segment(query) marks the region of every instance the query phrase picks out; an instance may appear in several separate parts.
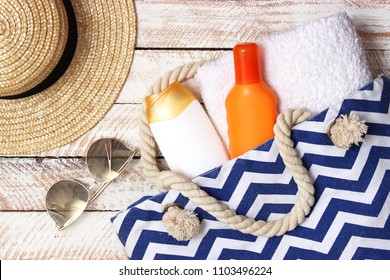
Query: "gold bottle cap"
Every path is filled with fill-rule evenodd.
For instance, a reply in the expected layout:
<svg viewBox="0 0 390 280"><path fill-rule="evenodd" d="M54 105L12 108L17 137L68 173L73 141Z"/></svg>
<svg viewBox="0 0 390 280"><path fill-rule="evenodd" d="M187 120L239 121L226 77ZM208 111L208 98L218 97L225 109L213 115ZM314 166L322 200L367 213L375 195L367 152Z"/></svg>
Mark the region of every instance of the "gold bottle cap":
<svg viewBox="0 0 390 280"><path fill-rule="evenodd" d="M159 93L153 94L145 97L146 112L146 116L149 124L155 122L168 120L176 117L181 114L184 109L193 101L196 99L190 91L184 86L180 82L175 82L170 85L164 90Z"/></svg>

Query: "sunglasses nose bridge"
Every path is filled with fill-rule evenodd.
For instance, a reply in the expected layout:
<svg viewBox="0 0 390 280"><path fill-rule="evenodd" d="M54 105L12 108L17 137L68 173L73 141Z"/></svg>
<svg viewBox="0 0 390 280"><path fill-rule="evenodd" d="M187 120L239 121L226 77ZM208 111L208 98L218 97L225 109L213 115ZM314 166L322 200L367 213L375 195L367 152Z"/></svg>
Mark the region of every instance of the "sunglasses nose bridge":
<svg viewBox="0 0 390 280"><path fill-rule="evenodd" d="M133 151L132 155L128 159L121 167L116 174L116 176L112 179L104 183L95 191L90 198L89 203L93 202L105 189L114 179L120 175L123 170L127 167L133 157L135 153L135 151Z"/></svg>

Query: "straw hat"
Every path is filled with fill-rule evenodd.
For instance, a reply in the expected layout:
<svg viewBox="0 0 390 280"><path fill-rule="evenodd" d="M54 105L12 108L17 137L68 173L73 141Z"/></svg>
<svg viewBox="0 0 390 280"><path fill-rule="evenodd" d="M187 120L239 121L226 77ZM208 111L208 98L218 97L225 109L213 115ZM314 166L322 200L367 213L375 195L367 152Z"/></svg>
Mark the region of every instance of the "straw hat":
<svg viewBox="0 0 390 280"><path fill-rule="evenodd" d="M128 0L0 0L0 154L31 154L61 146L74 141L99 122L115 102L128 75L134 52L136 36L136 21L133 1Z"/></svg>

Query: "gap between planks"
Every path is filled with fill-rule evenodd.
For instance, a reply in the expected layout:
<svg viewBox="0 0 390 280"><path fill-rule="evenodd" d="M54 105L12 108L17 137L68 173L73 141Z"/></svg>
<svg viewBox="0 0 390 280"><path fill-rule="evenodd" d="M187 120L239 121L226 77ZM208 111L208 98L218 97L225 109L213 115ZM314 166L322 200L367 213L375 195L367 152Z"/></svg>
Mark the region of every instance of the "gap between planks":
<svg viewBox="0 0 390 280"><path fill-rule="evenodd" d="M137 51L131 71L131 72L118 100L119 104L115 104L102 121L100 122L92 129L73 143L45 152L28 156L49 157L84 157L89 146L98 139L105 137L115 137L139 151L140 144L138 126L138 120L140 107L140 103L146 92L149 86L151 86L155 79L178 66L194 61L204 59L214 59L225 54L227 51L185 51L181 52L167 51ZM367 58L372 70L374 77L381 73L390 76L390 51L366 51ZM193 78L185 84L199 97L199 88L195 85Z"/></svg>
<svg viewBox="0 0 390 280"><path fill-rule="evenodd" d="M138 31L137 46L143 48L230 48L240 41L253 41L272 33L290 29L308 22L340 12L346 12L351 19L361 37L366 49L390 50L390 11L388 1L340 1L336 0L320 1L314 0L308 1L304 0L236 1L215 1L211 0L201 1L186 0L176 1L161 1L151 0L149 1L135 1L138 23Z"/></svg>
<svg viewBox="0 0 390 280"><path fill-rule="evenodd" d="M33 158L0 158L0 211L45 211L45 197L48 189L56 182L62 179L76 179L88 186L92 185L94 181L88 171L84 158L64 158L66 159L45 158L38 161ZM151 184L149 184L143 174L139 159L133 159L127 168L115 179L95 201L88 205L87 210L94 211L118 211L123 209L135 201L146 195L151 195L159 193ZM165 160L162 159L158 161L160 169L164 170L168 169Z"/></svg>

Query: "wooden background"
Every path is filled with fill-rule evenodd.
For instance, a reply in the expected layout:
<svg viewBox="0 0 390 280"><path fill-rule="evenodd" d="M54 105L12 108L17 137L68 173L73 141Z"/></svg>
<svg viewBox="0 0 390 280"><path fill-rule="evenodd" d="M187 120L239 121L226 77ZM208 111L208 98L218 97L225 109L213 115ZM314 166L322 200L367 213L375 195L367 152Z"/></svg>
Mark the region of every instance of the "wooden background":
<svg viewBox="0 0 390 280"><path fill-rule="evenodd" d="M118 100L106 117L93 129L74 143L41 154L19 157L0 157L0 259L127 259L126 254L110 223L109 219L130 203L152 190L143 177L140 166L139 153L122 175L108 187L104 193L91 205L78 221L64 231L58 231L45 209L45 195L48 189L53 183L62 178L77 178L87 183L92 183L85 165L84 155L91 142L102 137L117 137L130 146L139 149L137 122L140 101L151 84L161 75L177 66L196 60L216 58L229 51L239 41L253 41L269 33L290 28L318 18L342 11L346 11L355 25L362 40L374 75L382 73L390 75L390 1L373 0L369 1L348 0L306 1L301 0L279 1L195 1L135 0L138 25L137 45L131 72Z"/></svg>

